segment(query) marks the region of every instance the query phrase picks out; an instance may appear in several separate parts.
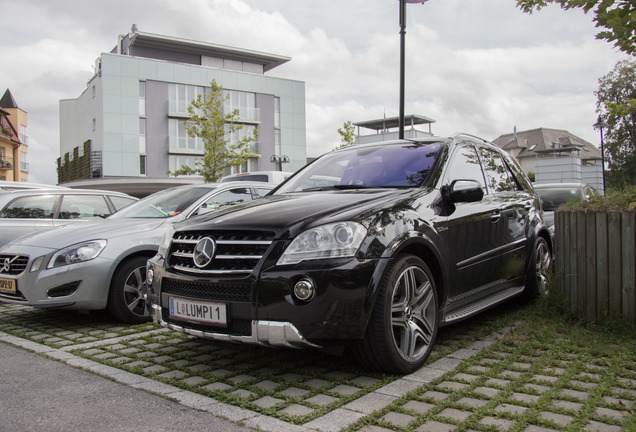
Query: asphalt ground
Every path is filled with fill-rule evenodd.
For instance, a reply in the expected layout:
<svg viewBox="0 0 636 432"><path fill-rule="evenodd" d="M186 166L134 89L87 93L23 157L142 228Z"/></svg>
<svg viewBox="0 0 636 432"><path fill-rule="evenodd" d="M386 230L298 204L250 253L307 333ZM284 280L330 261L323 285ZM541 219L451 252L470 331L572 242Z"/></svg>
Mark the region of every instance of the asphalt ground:
<svg viewBox="0 0 636 432"><path fill-rule="evenodd" d="M0 347L0 394L2 398L0 405L0 430L7 432L46 431L133 431L137 432L173 430L198 432L209 431L239 432L250 430L205 411L200 411L170 400L68 365L34 353L2 343Z"/></svg>
<svg viewBox="0 0 636 432"><path fill-rule="evenodd" d="M622 432L636 430L636 359L633 348L597 358L572 345L536 343L520 338L517 328L523 328L523 308L507 304L458 325L442 328L435 351L424 367L412 375L396 376L365 370L346 356L335 357L311 350L275 349L207 341L185 336L150 324L131 326L119 324L103 313L85 314L0 304L0 431L61 430L157 431L180 430L351 431L521 431L525 432L584 431Z"/></svg>

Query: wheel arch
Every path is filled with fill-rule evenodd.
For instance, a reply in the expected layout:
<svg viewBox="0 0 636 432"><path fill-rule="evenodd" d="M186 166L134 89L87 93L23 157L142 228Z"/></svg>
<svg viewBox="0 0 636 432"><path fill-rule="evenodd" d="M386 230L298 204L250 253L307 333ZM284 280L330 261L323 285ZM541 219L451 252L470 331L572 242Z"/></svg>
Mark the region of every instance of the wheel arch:
<svg viewBox="0 0 636 432"><path fill-rule="evenodd" d="M413 232L406 236L401 241L386 249L384 254L375 270L361 317L360 327L361 335L365 333L374 308L377 302L380 284L383 276L396 257L402 254L410 254L416 256L424 261L433 275L435 282L438 300L438 306L441 306L445 300L444 290L443 287L448 278L441 264L442 260L440 252L431 240L423 235L419 232Z"/></svg>
<svg viewBox="0 0 636 432"><path fill-rule="evenodd" d="M443 289L446 278L443 271L441 263L441 257L439 256L439 252L426 242L422 241L412 241L405 244L397 250L394 256L402 254L410 254L416 256L426 263L433 275L438 296L438 306L440 306L444 301Z"/></svg>
<svg viewBox="0 0 636 432"><path fill-rule="evenodd" d="M109 289L114 276L126 261L132 258L141 257L145 257L149 259L155 255L157 251L155 249L143 248L129 251L125 254L120 255L111 268L109 273L108 284Z"/></svg>

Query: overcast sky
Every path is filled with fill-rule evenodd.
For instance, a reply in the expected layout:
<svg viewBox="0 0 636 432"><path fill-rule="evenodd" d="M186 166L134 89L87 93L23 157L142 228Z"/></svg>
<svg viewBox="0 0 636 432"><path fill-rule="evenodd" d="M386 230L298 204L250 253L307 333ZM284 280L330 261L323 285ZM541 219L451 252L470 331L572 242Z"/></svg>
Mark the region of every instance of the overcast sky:
<svg viewBox="0 0 636 432"><path fill-rule="evenodd" d="M77 98L85 88L97 56L114 48L119 34L129 33L133 22L141 31L237 47L291 57L291 61L266 74L306 82L307 156L317 156L334 148L341 141L337 131L347 119L354 122L398 115L399 93L399 39L398 0L19 0L0 0L0 16L7 17L0 28L0 94L9 88L19 106L28 113L30 181L56 184L55 160L59 155L59 100ZM551 6L530 16L519 11L514 0L430 0L423 4L409 4L406 41L406 113L426 116L436 120L431 130L439 136L463 131L492 141L502 134L542 127L564 129L598 146L601 136L592 126L597 119L595 91L600 77L608 73L624 56L606 42L596 40L592 16Z"/></svg>

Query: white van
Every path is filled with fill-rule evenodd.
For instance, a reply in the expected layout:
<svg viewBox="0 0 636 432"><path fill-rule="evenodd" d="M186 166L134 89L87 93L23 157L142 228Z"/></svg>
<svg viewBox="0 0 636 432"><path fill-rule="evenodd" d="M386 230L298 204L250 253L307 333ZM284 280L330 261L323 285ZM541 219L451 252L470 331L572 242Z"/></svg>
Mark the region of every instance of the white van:
<svg viewBox="0 0 636 432"><path fill-rule="evenodd" d="M241 181L258 181L270 183L274 184L278 184L282 182L292 175L292 172L278 171L257 171L253 172L249 172L230 175L221 178L220 182Z"/></svg>

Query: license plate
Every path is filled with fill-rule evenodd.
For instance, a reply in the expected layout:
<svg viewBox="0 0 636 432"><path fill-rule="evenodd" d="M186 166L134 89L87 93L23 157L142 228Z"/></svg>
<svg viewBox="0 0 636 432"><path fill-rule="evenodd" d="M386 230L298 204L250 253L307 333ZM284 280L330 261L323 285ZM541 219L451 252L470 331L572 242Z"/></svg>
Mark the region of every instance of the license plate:
<svg viewBox="0 0 636 432"><path fill-rule="evenodd" d="M194 301L171 297L169 300L169 314L173 317L194 321L224 326L227 325L227 321L226 304L222 303L218 303Z"/></svg>
<svg viewBox="0 0 636 432"><path fill-rule="evenodd" d="M15 294L16 294L17 290L16 289L16 281L12 279L0 279L0 293Z"/></svg>

